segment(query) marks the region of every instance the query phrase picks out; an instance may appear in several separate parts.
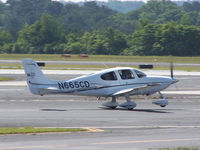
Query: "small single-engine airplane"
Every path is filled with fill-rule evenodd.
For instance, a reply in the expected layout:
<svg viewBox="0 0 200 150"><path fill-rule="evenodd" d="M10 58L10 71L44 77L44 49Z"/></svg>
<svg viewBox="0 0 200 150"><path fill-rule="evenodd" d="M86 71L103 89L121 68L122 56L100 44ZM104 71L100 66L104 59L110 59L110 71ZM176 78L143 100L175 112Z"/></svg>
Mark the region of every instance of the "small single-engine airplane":
<svg viewBox="0 0 200 150"><path fill-rule="evenodd" d="M31 59L24 59L22 61L27 79L27 83L31 92L31 93L43 96L49 94L63 94L80 95L101 97L105 97L105 99L112 96L112 100L101 105L114 109L119 106L119 107L123 107L130 110L136 107L136 103L130 100L130 95L150 95L158 92L162 98L161 100L157 100L152 103L158 105L162 107L168 106L168 101L160 92L160 91L179 81L173 77L173 69L171 66L171 77L155 76L147 76L146 74L139 70L127 67L118 67L95 72L91 74L68 80L64 80L58 81L46 78L35 61ZM120 96L125 96L127 102L120 104L115 100Z"/></svg>

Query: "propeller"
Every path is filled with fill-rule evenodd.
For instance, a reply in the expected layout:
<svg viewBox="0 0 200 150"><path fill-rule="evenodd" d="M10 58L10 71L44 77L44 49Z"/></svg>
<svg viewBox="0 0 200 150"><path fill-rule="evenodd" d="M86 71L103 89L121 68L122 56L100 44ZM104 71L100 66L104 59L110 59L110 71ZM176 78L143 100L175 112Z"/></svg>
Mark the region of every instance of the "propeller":
<svg viewBox="0 0 200 150"><path fill-rule="evenodd" d="M171 83L175 83L179 81L178 79L174 78L174 72L173 74L174 66L173 62L171 62L170 65L171 78L173 82Z"/></svg>
<svg viewBox="0 0 200 150"><path fill-rule="evenodd" d="M173 65L173 61L172 63L171 61L170 66L171 78L173 79L174 78L173 71L174 66Z"/></svg>
<svg viewBox="0 0 200 150"><path fill-rule="evenodd" d="M173 83L175 83L179 81L179 80L175 78L174 77L174 72L173 74L174 66L173 62L171 62L170 65L171 79L172 77ZM178 91L178 87L177 84L173 84L174 88L175 86L175 91ZM177 96L177 94L174 95Z"/></svg>

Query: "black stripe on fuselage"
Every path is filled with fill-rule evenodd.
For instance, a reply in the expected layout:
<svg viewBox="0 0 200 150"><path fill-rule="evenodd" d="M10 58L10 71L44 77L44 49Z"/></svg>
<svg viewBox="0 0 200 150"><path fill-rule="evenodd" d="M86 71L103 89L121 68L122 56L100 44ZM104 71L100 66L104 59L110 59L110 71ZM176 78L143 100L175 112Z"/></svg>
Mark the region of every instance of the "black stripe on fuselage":
<svg viewBox="0 0 200 150"><path fill-rule="evenodd" d="M126 84L112 85L99 87L89 88L85 88L75 89L70 91L66 91L60 90L61 91L64 93L70 93L81 92L85 91L96 90L106 88L118 87L122 86L137 85L146 84L148 86L153 86L151 87L155 86L165 83L169 83L167 82L149 82L151 83L147 82L149 83L134 83ZM57 84L47 84L33 83L29 81L30 84L38 85L53 86L57 86Z"/></svg>

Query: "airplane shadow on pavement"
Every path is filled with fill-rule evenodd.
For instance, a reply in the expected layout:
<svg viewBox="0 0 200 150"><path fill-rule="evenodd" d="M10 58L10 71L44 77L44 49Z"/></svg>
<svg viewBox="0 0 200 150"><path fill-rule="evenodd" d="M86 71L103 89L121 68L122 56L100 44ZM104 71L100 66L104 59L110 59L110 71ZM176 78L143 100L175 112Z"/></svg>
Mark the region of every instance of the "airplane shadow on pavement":
<svg viewBox="0 0 200 150"><path fill-rule="evenodd" d="M66 111L70 111L83 110L87 111L88 110L95 110L93 111L100 110L106 110L119 111L123 111L136 112L140 112L155 113L174 113L172 112L179 109L136 109L130 110L123 108L119 108L113 109L105 107L97 107L99 108L94 108L88 109L90 108L83 109L85 108L70 109L66 109L52 108L48 108L40 109L40 111L61 111L59 112Z"/></svg>
<svg viewBox="0 0 200 150"><path fill-rule="evenodd" d="M105 110L113 110L113 111L117 110L135 112L140 112L155 113L174 113L169 111L172 109L136 109L130 110L123 108L118 108L114 109L103 107L98 107Z"/></svg>

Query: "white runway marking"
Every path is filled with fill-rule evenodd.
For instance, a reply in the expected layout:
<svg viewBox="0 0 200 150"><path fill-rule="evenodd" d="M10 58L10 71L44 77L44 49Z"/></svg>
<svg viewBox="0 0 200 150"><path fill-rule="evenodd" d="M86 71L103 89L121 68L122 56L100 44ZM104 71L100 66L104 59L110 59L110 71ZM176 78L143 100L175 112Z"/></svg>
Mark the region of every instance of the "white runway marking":
<svg viewBox="0 0 200 150"><path fill-rule="evenodd" d="M58 75L81 75L90 74L96 72L95 70L43 70L41 71L45 74ZM24 74L25 76L25 73L23 69L19 70L15 69L0 69L0 74Z"/></svg>
<svg viewBox="0 0 200 150"><path fill-rule="evenodd" d="M83 145L104 145L121 144L130 144L145 143L143 144L148 143L155 143L160 142L158 143L172 142L176 142L193 141L200 141L200 138L179 138L175 139L164 139L148 140L139 140L123 141L114 141L106 142L90 143L86 143ZM8 150L25 149L53 149L61 147L59 148L65 148L69 147L80 146L84 144L79 144L77 143L76 145L72 144L53 144L43 145L45 144L41 145L33 145L17 146L11 146L1 147L0 145L0 149Z"/></svg>
<svg viewBox="0 0 200 150"><path fill-rule="evenodd" d="M24 89L0 89L0 91L24 91Z"/></svg>
<svg viewBox="0 0 200 150"><path fill-rule="evenodd" d="M148 129L150 128L155 129L159 129L164 128L162 129L167 128L200 128L200 126L196 126L190 125L192 126L99 126L83 127L61 127L64 128L90 128L94 129L92 128L97 129ZM44 127L47 128L58 128L56 127Z"/></svg>
<svg viewBox="0 0 200 150"><path fill-rule="evenodd" d="M171 94L184 95L200 95L200 91L162 91L163 94Z"/></svg>
<svg viewBox="0 0 200 150"><path fill-rule="evenodd" d="M10 146L4 147L0 147L0 149L9 150L24 149L51 149L60 147L61 148L67 147L71 146L67 144L63 145L52 145L48 144L50 145L36 145L22 146L14 146L8 147Z"/></svg>
<svg viewBox="0 0 200 150"><path fill-rule="evenodd" d="M135 140L131 141L122 141L110 142L106 142L92 143L91 144L99 145L112 144L128 144L133 143L131 144L136 143L153 143L157 142L155 143L160 142L174 142L183 141L181 142L188 141L200 141L200 138L185 138L181 139L167 139L159 140L161 139L157 140L139 140L133 141Z"/></svg>
<svg viewBox="0 0 200 150"><path fill-rule="evenodd" d="M26 81L2 81L1 83L0 81L0 86L27 86L27 85Z"/></svg>

